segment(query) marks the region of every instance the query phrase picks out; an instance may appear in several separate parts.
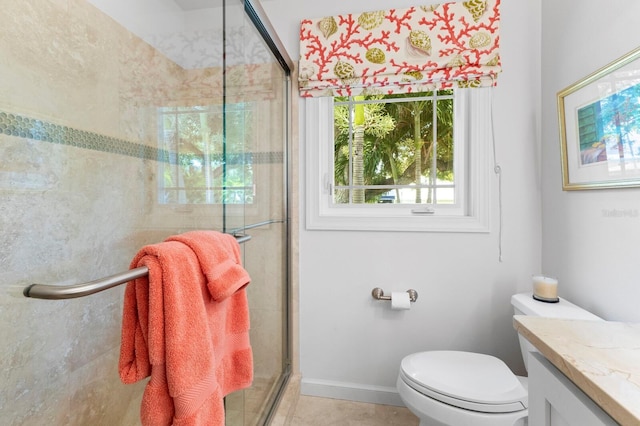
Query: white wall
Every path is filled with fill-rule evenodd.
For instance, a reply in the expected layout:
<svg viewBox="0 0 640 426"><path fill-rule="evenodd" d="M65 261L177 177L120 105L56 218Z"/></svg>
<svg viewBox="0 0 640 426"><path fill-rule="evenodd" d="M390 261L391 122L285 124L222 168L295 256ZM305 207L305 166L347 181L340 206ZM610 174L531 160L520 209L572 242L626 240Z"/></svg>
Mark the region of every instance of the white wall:
<svg viewBox="0 0 640 426"><path fill-rule="evenodd" d="M417 351L439 349L471 350L500 356L517 372L523 372L516 335L512 327L510 297L513 293L530 289L532 274L540 272L541 232L539 175L540 35L540 0L502 0L501 44L503 71L493 95L497 156L503 172L503 262L498 261L498 192L496 179L493 189L492 231L488 234L399 233L308 231L304 229L304 205L300 210L300 298L299 302L300 360L303 393L377 402L398 403L394 384L402 357ZM300 19L414 5L416 0L386 0L301 2L297 0L275 0L262 5L293 60L299 59L298 35ZM387 292L416 288L420 296L410 311L390 311L388 302L375 301L370 295L373 287L381 287ZM304 176L304 123L300 123L300 146L299 173ZM300 198L304 199L304 182L301 177Z"/></svg>
<svg viewBox="0 0 640 426"><path fill-rule="evenodd" d="M640 189L561 191L561 168L556 103L556 93L639 46L638 16L640 16L640 3L636 0L618 0L614 2L602 0L543 0L542 77L543 180L543 229L542 260L545 273L557 276L561 295L609 320L640 321L639 305L640 295L640 271L638 267L640 234L640 217L606 217L602 210L625 209L640 211Z"/></svg>

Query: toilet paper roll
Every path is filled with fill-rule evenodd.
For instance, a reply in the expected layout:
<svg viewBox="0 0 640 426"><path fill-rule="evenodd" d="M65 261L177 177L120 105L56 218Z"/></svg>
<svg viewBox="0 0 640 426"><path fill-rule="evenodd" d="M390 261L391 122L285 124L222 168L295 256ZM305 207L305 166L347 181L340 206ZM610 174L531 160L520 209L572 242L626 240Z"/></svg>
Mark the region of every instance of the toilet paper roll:
<svg viewBox="0 0 640 426"><path fill-rule="evenodd" d="M411 305L410 297L409 293L405 292L391 292L391 306L393 310L406 310L410 309Z"/></svg>

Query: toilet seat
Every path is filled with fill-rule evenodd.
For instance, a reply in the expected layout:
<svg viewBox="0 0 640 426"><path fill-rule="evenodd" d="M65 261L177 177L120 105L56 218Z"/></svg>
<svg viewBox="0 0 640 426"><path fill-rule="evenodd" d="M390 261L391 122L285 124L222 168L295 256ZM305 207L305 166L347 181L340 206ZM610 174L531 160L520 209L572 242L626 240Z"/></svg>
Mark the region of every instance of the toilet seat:
<svg viewBox="0 0 640 426"><path fill-rule="evenodd" d="M416 391L439 401L464 409L487 413L505 413L519 411L528 408L528 392L521 382L501 360L493 356L475 353L458 351L430 351L412 354L406 357L401 362L400 375L404 382Z"/></svg>

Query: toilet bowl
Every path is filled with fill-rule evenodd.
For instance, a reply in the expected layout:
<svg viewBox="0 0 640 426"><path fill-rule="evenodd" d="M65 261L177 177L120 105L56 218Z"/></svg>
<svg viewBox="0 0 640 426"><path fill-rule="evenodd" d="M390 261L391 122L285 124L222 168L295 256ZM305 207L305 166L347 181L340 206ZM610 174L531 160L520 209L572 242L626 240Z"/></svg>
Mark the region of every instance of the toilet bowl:
<svg viewBox="0 0 640 426"><path fill-rule="evenodd" d="M527 424L528 412L528 402L527 379L515 375L504 362L494 356L469 352L444 350L420 352L409 355L402 360L396 386L402 401L420 420L420 426L523 426ZM600 318L563 299L556 303L550 303L534 300L531 293L523 293L512 296L511 302L516 314L552 317L600 320ZM526 366L527 354L535 349L525 340L520 339L521 349Z"/></svg>
<svg viewBox="0 0 640 426"><path fill-rule="evenodd" d="M429 351L409 355L402 360L397 386L399 394L409 409L421 419L420 425L439 426L461 425L488 426L512 426L527 417L528 396L525 378L515 376L504 362L495 357L477 353L454 351ZM422 420L428 417L428 421Z"/></svg>

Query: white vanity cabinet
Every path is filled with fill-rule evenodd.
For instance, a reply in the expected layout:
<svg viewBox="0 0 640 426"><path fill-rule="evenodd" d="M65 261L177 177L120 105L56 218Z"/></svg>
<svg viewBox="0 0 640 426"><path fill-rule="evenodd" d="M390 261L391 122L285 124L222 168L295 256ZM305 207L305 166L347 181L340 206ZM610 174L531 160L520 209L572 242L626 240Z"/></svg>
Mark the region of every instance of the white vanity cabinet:
<svg viewBox="0 0 640 426"><path fill-rule="evenodd" d="M640 323L628 323L603 321L551 318L515 315L514 326L520 335L531 343L539 352L530 353L528 357L529 388L529 426L590 426L607 425L640 426Z"/></svg>
<svg viewBox="0 0 640 426"><path fill-rule="evenodd" d="M619 425L617 423L543 356L539 353L530 353L528 362L529 380L528 390L529 394L529 426L600 426Z"/></svg>

